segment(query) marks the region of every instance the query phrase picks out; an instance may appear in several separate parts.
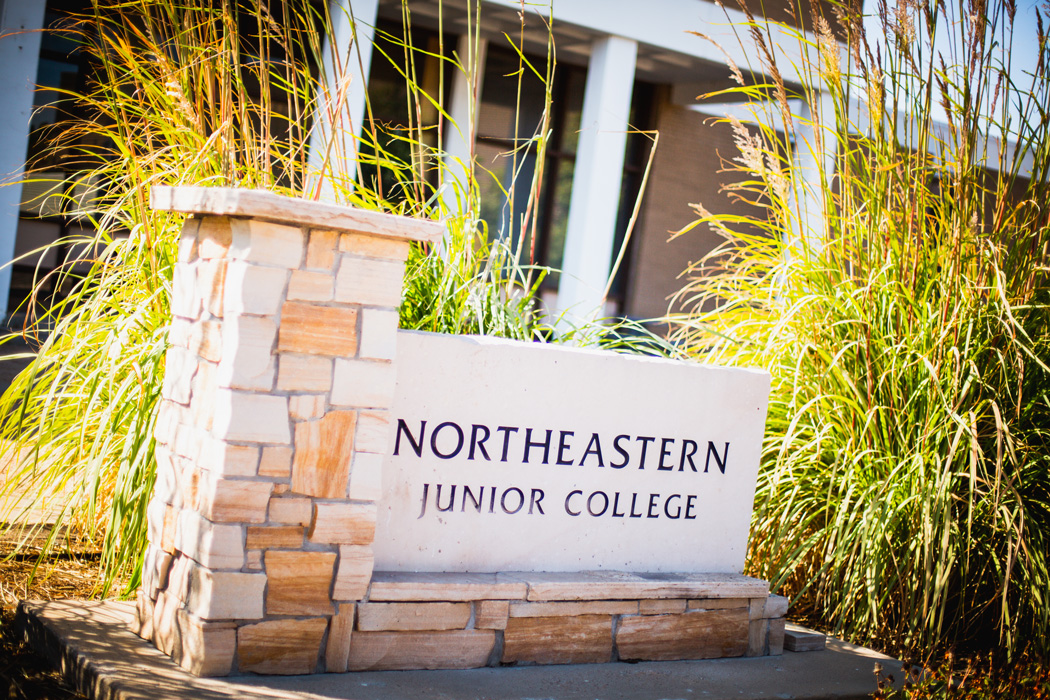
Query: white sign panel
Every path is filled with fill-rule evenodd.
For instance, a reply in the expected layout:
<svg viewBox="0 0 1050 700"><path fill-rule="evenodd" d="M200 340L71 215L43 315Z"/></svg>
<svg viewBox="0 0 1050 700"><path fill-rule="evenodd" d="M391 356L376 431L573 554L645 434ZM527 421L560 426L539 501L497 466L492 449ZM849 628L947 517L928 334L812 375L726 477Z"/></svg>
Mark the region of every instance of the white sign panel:
<svg viewBox="0 0 1050 700"><path fill-rule="evenodd" d="M674 361L487 338L400 332L398 338L398 386L391 414L390 445L383 472L383 491L374 546L377 571L457 572L618 570L644 572L741 572L745 556L770 384L765 371L711 367Z"/></svg>

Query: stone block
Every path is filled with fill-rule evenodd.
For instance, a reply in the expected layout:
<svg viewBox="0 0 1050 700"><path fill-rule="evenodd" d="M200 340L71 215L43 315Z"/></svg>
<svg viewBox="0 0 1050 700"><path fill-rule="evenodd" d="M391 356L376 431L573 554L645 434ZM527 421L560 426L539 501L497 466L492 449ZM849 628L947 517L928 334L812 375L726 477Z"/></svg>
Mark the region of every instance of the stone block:
<svg viewBox="0 0 1050 700"><path fill-rule="evenodd" d="M510 618L504 631L504 644L501 663L565 664L574 663L602 663L611 661L613 644L612 629L612 617L607 615L583 615L574 617L550 617L544 618L526 617Z"/></svg>
<svg viewBox="0 0 1050 700"><path fill-rule="evenodd" d="M348 487L357 413L351 411L330 411L321 420L295 423L295 452L292 467L291 487L294 492L321 498L345 498Z"/></svg>
<svg viewBox="0 0 1050 700"><path fill-rule="evenodd" d="M588 615L632 615L638 613L638 601L569 601L567 602L516 602L510 604L509 613L511 618L524 617L558 617Z"/></svg>
<svg viewBox="0 0 1050 700"><path fill-rule="evenodd" d="M236 647L236 624L221 622L208 622L200 619L184 610L179 610L178 614L181 646L179 665L184 669L197 676L226 676L232 671Z"/></svg>
<svg viewBox="0 0 1050 700"><path fill-rule="evenodd" d="M334 291L334 278L329 272L316 272L304 270L292 270L287 293L287 299L291 301L312 301L323 302L332 300Z"/></svg>
<svg viewBox="0 0 1050 700"><path fill-rule="evenodd" d="M230 225L230 219L226 217L206 216L200 219L200 224L197 232L199 255L203 259L226 258L232 241L232 233Z"/></svg>
<svg viewBox="0 0 1050 700"><path fill-rule="evenodd" d="M826 645L826 635L794 625L786 626L784 634L783 647L790 651L797 652L818 651L824 649Z"/></svg>
<svg viewBox="0 0 1050 700"><path fill-rule="evenodd" d="M154 437L158 444L169 445L173 444L174 439L177 427L180 423L178 405L167 399L162 398L158 403L158 412L154 427Z"/></svg>
<svg viewBox="0 0 1050 700"><path fill-rule="evenodd" d="M327 229L334 228L403 240L407 239L434 242L441 238L444 226L439 222L332 204L276 194L265 190L184 186L177 187L153 186L150 192L150 205L158 210L233 217L258 217L267 221L297 222L294 225Z"/></svg>
<svg viewBox="0 0 1050 700"><path fill-rule="evenodd" d="M181 487L179 482L180 473L174 462L174 458L171 452L163 446L158 444L154 451L154 455L156 466L156 475L152 498L167 504L177 506L181 504Z"/></svg>
<svg viewBox="0 0 1050 700"><path fill-rule="evenodd" d="M369 596L370 601L467 601L490 600L524 600L527 594L526 584L520 580L496 573L441 573L387 572L373 573Z"/></svg>
<svg viewBox="0 0 1050 700"><path fill-rule="evenodd" d="M224 317L225 283L228 261L220 259L215 260L203 260L198 263L196 280L197 288L197 294L202 302L204 311L217 318Z"/></svg>
<svg viewBox="0 0 1050 700"><path fill-rule="evenodd" d="M189 348L190 338L194 324L186 319L178 317L173 317L169 325L168 332L168 344L187 349Z"/></svg>
<svg viewBox="0 0 1050 700"><path fill-rule="evenodd" d="M197 358L195 354L178 347L169 347L165 357L165 374L162 386L162 397L179 404L188 405L191 395L192 380L197 370Z"/></svg>
<svg viewBox="0 0 1050 700"><path fill-rule="evenodd" d="M178 243L177 262L188 263L193 262L198 256L198 251L197 232L202 219L191 217L185 220L181 230Z"/></svg>
<svg viewBox="0 0 1050 700"><path fill-rule="evenodd" d="M283 225L255 219L232 218L231 222L232 234L232 243L229 254L238 259L260 264L288 268L298 268L302 260L304 247L304 234L298 227Z"/></svg>
<svg viewBox="0 0 1050 700"><path fill-rule="evenodd" d="M354 444L355 451L359 453L364 452L368 453L385 454L387 450L390 436L390 420L389 413L385 410L373 410L371 411L359 411Z"/></svg>
<svg viewBox="0 0 1050 700"><path fill-rule="evenodd" d="M332 603L329 594L332 585L336 556L334 552L298 551L266 551L264 561L268 583L266 601L266 615L331 615Z"/></svg>
<svg viewBox="0 0 1050 700"><path fill-rule="evenodd" d="M309 530L308 536L311 543L334 544L371 545L374 539L377 510L375 504L337 503L316 503L314 517Z"/></svg>
<svg viewBox="0 0 1050 700"><path fill-rule="evenodd" d="M292 549L301 548L305 531L303 526L297 525L281 525L279 526L248 526L247 530L245 546L248 550L261 549Z"/></svg>
<svg viewBox="0 0 1050 700"><path fill-rule="evenodd" d="M474 603L475 620L474 627L478 629L486 629L501 630L505 629L509 618L510 601L492 600L484 600Z"/></svg>
<svg viewBox="0 0 1050 700"><path fill-rule="evenodd" d="M273 347L278 328L271 318L244 316L235 316L226 320L223 325L223 357L218 366L217 385L228 388L269 391L272 387L275 370Z"/></svg>
<svg viewBox="0 0 1050 700"><path fill-rule="evenodd" d="M273 396L226 390L217 391L214 427L215 436L228 440L235 441L282 444L291 444L287 398L282 396Z"/></svg>
<svg viewBox="0 0 1050 700"><path fill-rule="evenodd" d="M291 524L306 526L312 522L313 508L312 500L308 498L286 497L270 498L269 509L269 520L274 523Z"/></svg>
<svg viewBox="0 0 1050 700"><path fill-rule="evenodd" d="M332 385L333 359L328 357L286 352L281 352L278 362L278 375L277 386L280 391L328 392Z"/></svg>
<svg viewBox="0 0 1050 700"><path fill-rule="evenodd" d="M277 315L284 296L289 273L283 269L249 264L242 261L229 261L226 267L223 302L225 316L244 314L270 316Z"/></svg>
<svg viewBox="0 0 1050 700"><path fill-rule="evenodd" d="M490 630L461 630L436 632L356 632L351 636L348 664L348 671L416 669L466 669L486 666L495 644L495 632Z"/></svg>
<svg viewBox="0 0 1050 700"><path fill-rule="evenodd" d="M135 610L133 615L129 622L129 629L136 635L145 640L152 642L153 630L154 601L147 596L144 590L140 589L137 593L135 603Z"/></svg>
<svg viewBox="0 0 1050 700"><path fill-rule="evenodd" d="M368 501L378 502L382 495L382 471L383 455L371 453L357 452L353 458L350 474L350 482L348 495L351 500Z"/></svg>
<svg viewBox="0 0 1050 700"><path fill-rule="evenodd" d="M199 505L201 471L193 461L188 459L182 459L177 462L180 469L179 481L181 489L181 507L189 510L198 511Z"/></svg>
<svg viewBox="0 0 1050 700"><path fill-rule="evenodd" d="M327 397L323 394L302 394L289 396L289 409L292 419L297 421L314 420L323 416L325 412ZM326 360L329 364L329 372L331 367L330 360ZM280 389L280 375L277 382ZM283 366L284 357L280 359Z"/></svg>
<svg viewBox="0 0 1050 700"><path fill-rule="evenodd" d="M339 249L343 252L358 256L403 261L407 259L409 252L409 245L408 241L365 235L358 233L343 233L339 241Z"/></svg>
<svg viewBox="0 0 1050 700"><path fill-rule="evenodd" d="M267 621L243 626L237 630L237 641L238 671L243 672L252 672L271 675L297 675L313 673L317 668L321 644L328 622L326 618L309 618L305 619L287 619Z"/></svg>
<svg viewBox="0 0 1050 700"><path fill-rule="evenodd" d="M718 610L738 608L749 608L749 599L745 598L706 598L704 599L692 599L687 601L687 610Z"/></svg>
<svg viewBox="0 0 1050 700"><path fill-rule="evenodd" d="M371 546L365 545L341 545L339 549L339 561L332 593L333 600L355 601L363 599L368 590L372 575L374 558Z"/></svg>
<svg viewBox="0 0 1050 700"><path fill-rule="evenodd" d="M192 320L199 318L202 308L201 299L197 293L197 278L196 265L192 263L177 262L173 269L172 295L170 307L172 315Z"/></svg>
<svg viewBox="0 0 1050 700"><path fill-rule="evenodd" d="M246 558L245 569L249 571L264 571L263 558L263 554L262 550L246 549Z"/></svg>
<svg viewBox="0 0 1050 700"><path fill-rule="evenodd" d="M256 475L260 457L260 448L253 446L231 445L220 439L209 437L203 441L200 452L200 463L201 467L216 475L229 477L234 476L248 477Z"/></svg>
<svg viewBox="0 0 1050 700"><path fill-rule="evenodd" d="M404 262L351 257L343 255L336 275L335 298L338 302L396 308L400 305L404 268Z"/></svg>
<svg viewBox="0 0 1050 700"><path fill-rule="evenodd" d="M360 603L357 609L357 629L361 631L411 631L464 629L471 618L471 605L467 603L449 603L431 602L429 603Z"/></svg>
<svg viewBox="0 0 1050 700"><path fill-rule="evenodd" d="M181 607L181 601L166 592L160 592L153 610L154 614L152 625L152 640L159 650L170 657L177 648L181 649L181 641L179 636L178 613Z"/></svg>
<svg viewBox="0 0 1050 700"><path fill-rule="evenodd" d="M740 657L748 650L749 627L746 609L729 609L716 611L697 611L674 615L654 615L622 617L615 637L620 660L664 660Z"/></svg>
<svg viewBox="0 0 1050 700"><path fill-rule="evenodd" d="M284 303L281 310L281 324L278 342L278 348L282 353L287 352L344 357L352 357L356 354L358 341L357 330L357 316L358 312L357 308L336 307L289 301Z"/></svg>
<svg viewBox="0 0 1050 700"><path fill-rule="evenodd" d="M151 600L155 600L159 592L167 588L170 569L173 562L173 554L163 551L157 544L150 544L144 558L142 577L142 589Z"/></svg>
<svg viewBox="0 0 1050 700"><path fill-rule="evenodd" d="M336 251L340 234L334 231L314 229L310 232L305 267L314 270L330 270L334 267L336 259Z"/></svg>
<svg viewBox="0 0 1050 700"><path fill-rule="evenodd" d="M355 607L354 603L343 603L337 605L337 613L331 618L325 655L325 671L331 673L342 673L347 671L350 646L353 630Z"/></svg>
<svg viewBox="0 0 1050 700"><path fill-rule="evenodd" d="M218 362L222 355L222 322L210 320L197 322L192 326L188 349L203 359L213 362Z"/></svg>
<svg viewBox="0 0 1050 700"><path fill-rule="evenodd" d="M230 479L208 474L200 483L200 513L211 522L232 522L261 523L266 521L267 509L273 484L267 481L251 481L239 479Z"/></svg>
<svg viewBox="0 0 1050 700"><path fill-rule="evenodd" d="M738 574L718 573L679 574L675 573L651 574L604 570L579 572L544 572L512 574L529 584L529 600L549 601L562 600L615 600L673 598L746 598L764 596L768 593L768 584L764 581Z"/></svg>
<svg viewBox="0 0 1050 700"><path fill-rule="evenodd" d="M285 478L290 476L293 451L291 447L283 446L268 446L263 448L258 470L258 475L274 478Z"/></svg>
<svg viewBox="0 0 1050 700"><path fill-rule="evenodd" d="M193 419L193 424L205 431L210 431L214 423L214 397L218 387L218 375L217 364L201 359L198 363L198 369L193 381L190 409Z"/></svg>
<svg viewBox="0 0 1050 700"><path fill-rule="evenodd" d="M392 363L379 361L336 359L330 401L333 405L350 406L362 408L388 408L392 402L396 383L396 368Z"/></svg>
<svg viewBox="0 0 1050 700"><path fill-rule="evenodd" d="M197 565L193 560L186 556L182 555L176 555L169 573L168 580L167 592L184 602L189 599L189 580L192 573Z"/></svg>
<svg viewBox="0 0 1050 700"><path fill-rule="evenodd" d="M182 424L177 427L174 443L172 447L173 452L176 456L195 463L199 460L199 456L203 446L209 436L205 430L194 425Z"/></svg>
<svg viewBox="0 0 1050 700"><path fill-rule="evenodd" d="M766 647L768 639L769 623L768 619L756 619L750 621L748 634L746 655L750 657L766 656Z"/></svg>
<svg viewBox="0 0 1050 700"><path fill-rule="evenodd" d="M783 652L786 633L784 618L775 618L768 621L769 625L766 652L767 654L773 656L781 655Z"/></svg>
<svg viewBox="0 0 1050 700"><path fill-rule="evenodd" d="M240 569L244 564L243 528L239 525L217 524L210 522L194 511L186 509L179 514L175 538L175 548L204 566L214 569Z"/></svg>
<svg viewBox="0 0 1050 700"><path fill-rule="evenodd" d="M781 596L771 595L764 598L752 598L749 602L750 616L752 620L757 619L771 619L783 617L787 614L788 606L788 598Z"/></svg>
<svg viewBox="0 0 1050 700"><path fill-rule="evenodd" d="M369 308L363 308L361 314L361 333L359 354L361 358L368 359L392 360L396 357L397 335L399 320L397 311L385 309Z"/></svg>
<svg viewBox="0 0 1050 700"><path fill-rule="evenodd" d="M640 600L638 613L644 615L685 613L687 606L687 601L683 599L657 599L653 600Z"/></svg>
<svg viewBox="0 0 1050 700"><path fill-rule="evenodd" d="M195 565L190 567L187 577L187 597L186 602L188 610L204 620L249 620L263 618L264 591L268 577L261 573L228 572L216 571Z"/></svg>
<svg viewBox="0 0 1050 700"><path fill-rule="evenodd" d="M163 509L162 526L159 542L162 549L167 552L174 553L176 548L176 544L178 521L180 510L169 505L165 505Z"/></svg>

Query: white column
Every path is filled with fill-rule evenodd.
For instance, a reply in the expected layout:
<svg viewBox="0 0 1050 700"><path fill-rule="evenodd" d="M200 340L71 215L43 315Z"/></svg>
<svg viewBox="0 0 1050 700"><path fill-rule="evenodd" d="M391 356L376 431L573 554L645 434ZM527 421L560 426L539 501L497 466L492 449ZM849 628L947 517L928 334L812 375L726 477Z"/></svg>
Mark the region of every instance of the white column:
<svg viewBox="0 0 1050 700"><path fill-rule="evenodd" d="M478 109L482 89L487 43L487 39L467 33L459 37L456 53L461 67L454 73L449 111L452 122L446 126L444 136L444 168L442 172L443 198L448 214L453 216L462 213L460 202L465 203L474 178L474 149Z"/></svg>
<svg viewBox="0 0 1050 700"><path fill-rule="evenodd" d="M559 283L558 311L564 311L569 322L594 318L601 312L604 301L603 296L610 268L620 194L629 112L634 79L637 44L631 40L612 36L593 42L587 75L579 141L576 157L563 260L563 273Z"/></svg>
<svg viewBox="0 0 1050 700"><path fill-rule="evenodd" d="M357 142L354 136L360 132L365 117L366 91L372 53L374 33L379 0L330 0L329 11L332 23L332 35L325 38L323 52L324 79L318 99L318 116L310 139L308 166L314 178L323 173L325 179L321 189L321 200L332 202L336 199L331 177L349 189L357 175Z"/></svg>
<svg viewBox="0 0 1050 700"><path fill-rule="evenodd" d="M0 112L0 183L17 182L23 178L29 135L29 122L32 109L37 72L45 7L45 0L8 0L0 4L0 55L0 95L3 95L4 105ZM6 316L11 282L11 269L8 264L13 258L22 192L20 183L0 187L0 266L0 320Z"/></svg>
<svg viewBox="0 0 1050 700"><path fill-rule="evenodd" d="M828 239L824 194L826 187L830 187L835 171L838 141L836 136L834 102L831 96L822 93L815 97L814 104L803 103L798 117L795 121L795 175L792 179L795 189L794 195L796 212L791 249L798 248L799 254L819 252ZM821 139L817 138L817 124L819 124Z"/></svg>

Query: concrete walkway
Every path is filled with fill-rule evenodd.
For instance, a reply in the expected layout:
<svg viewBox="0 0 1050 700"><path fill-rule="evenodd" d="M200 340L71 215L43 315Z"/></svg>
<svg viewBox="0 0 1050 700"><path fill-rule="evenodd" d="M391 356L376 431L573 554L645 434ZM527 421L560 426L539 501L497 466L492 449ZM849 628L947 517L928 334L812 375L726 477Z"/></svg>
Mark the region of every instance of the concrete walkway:
<svg viewBox="0 0 1050 700"><path fill-rule="evenodd" d="M538 699L566 700L825 699L868 698L875 688L873 666L880 661L889 673L898 671L899 663L876 652L829 638L825 650L800 653L785 651L784 656L714 660L531 667L486 668L462 671L392 671L286 677L241 676L230 679L201 679L188 674L126 628L134 606L124 602L58 601L21 603L18 615L28 638L37 650L48 655L85 694L97 700L144 700L156 698L194 698L204 700L250 699L443 700L515 700Z"/></svg>

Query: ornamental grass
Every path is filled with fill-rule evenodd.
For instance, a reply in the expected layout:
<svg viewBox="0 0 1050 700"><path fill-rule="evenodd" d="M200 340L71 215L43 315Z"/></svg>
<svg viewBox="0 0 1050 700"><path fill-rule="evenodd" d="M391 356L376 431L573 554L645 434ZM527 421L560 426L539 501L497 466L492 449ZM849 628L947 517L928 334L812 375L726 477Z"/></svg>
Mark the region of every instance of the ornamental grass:
<svg viewBox="0 0 1050 700"><path fill-rule="evenodd" d="M999 649L1007 660L1026 648L1045 659L1050 649L1050 296L1050 90L1047 73L1050 54L1041 22L1006 0L914 3L882 1L866 22L857 3L833 3L833 17L807 13L811 33L751 17L737 32L758 46L755 65L733 71L738 85L713 97L751 104L754 120L730 119L740 151L724 165L738 178L728 195L755 205L750 216L717 216L698 203L695 225L707 225L724 234L724 244L691 270L678 299L690 312L675 316L675 339L703 362L767 367L773 383L747 570L791 596L794 613L838 635L894 650ZM1025 72L1011 65L1014 26L1039 21L1038 61Z"/></svg>

